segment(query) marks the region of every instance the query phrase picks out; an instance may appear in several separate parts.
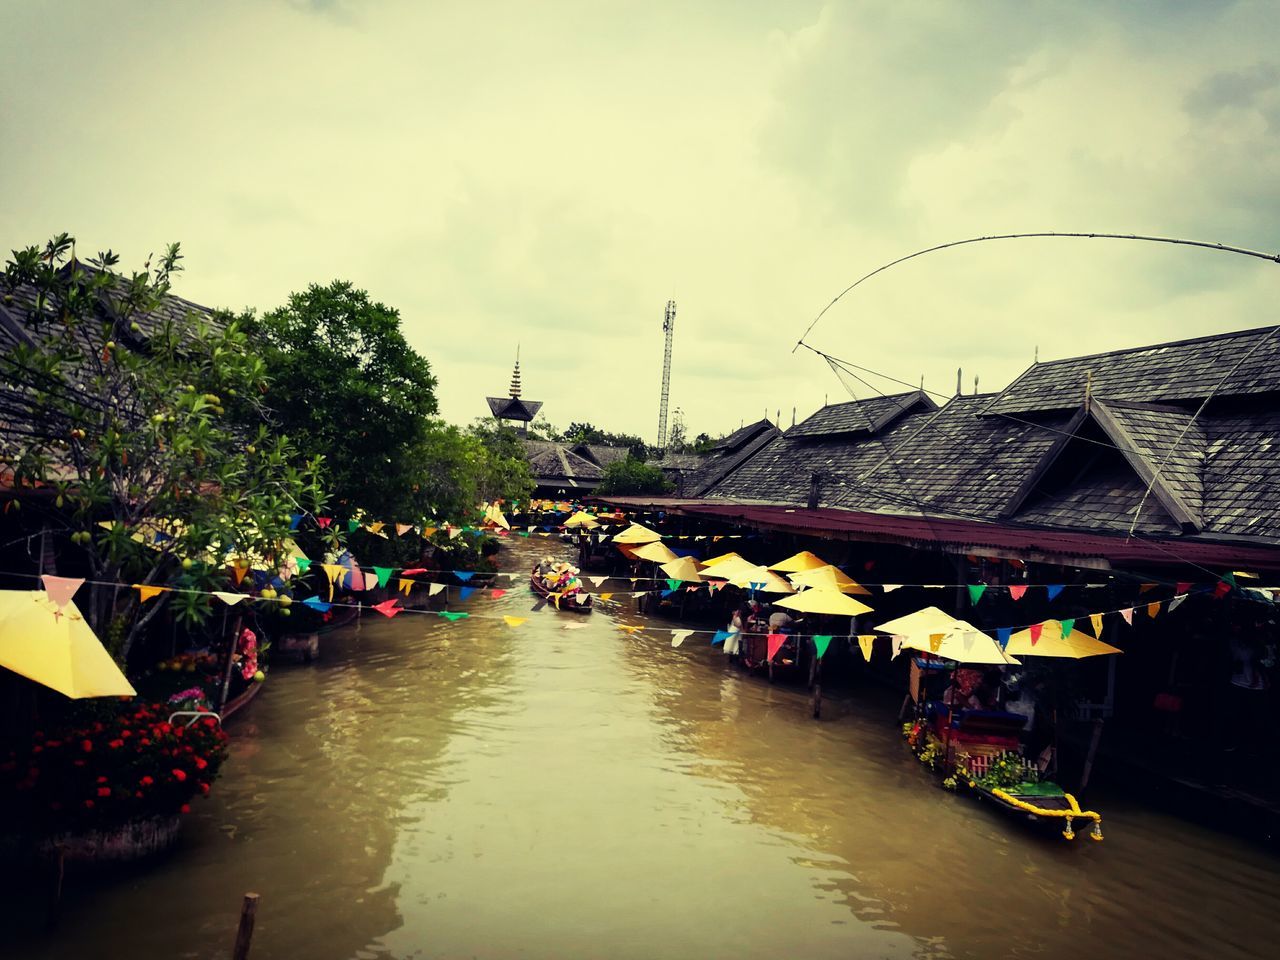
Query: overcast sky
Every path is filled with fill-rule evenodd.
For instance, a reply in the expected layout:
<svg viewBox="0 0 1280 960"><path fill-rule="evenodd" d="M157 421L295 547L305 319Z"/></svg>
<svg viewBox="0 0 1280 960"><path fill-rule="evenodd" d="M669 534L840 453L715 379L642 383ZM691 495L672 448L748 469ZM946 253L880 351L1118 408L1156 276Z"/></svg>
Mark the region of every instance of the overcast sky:
<svg viewBox="0 0 1280 960"><path fill-rule="evenodd" d="M390 0L0 3L0 249L31 244L65 229L88 251L112 246L131 267L168 241L181 240L188 260L177 292L208 305L269 309L309 283L347 278L401 311L408 339L433 362L444 416L461 424L486 411L484 395L505 393L518 341L527 396L556 424L579 420L652 438L656 434L666 300L678 301L671 397L693 432L719 433L779 410L785 425L849 394L816 355L790 349L815 314L856 277L913 249L974 235L1032 230L1167 234L1280 251L1280 32L1277 2L910 2L607 2L427 3ZM869 281L831 310L809 337L817 348L948 394L963 366L966 388L999 389L1032 361L1128 346L1277 323L1280 265L1212 252L1132 243L1052 239L979 245L922 257Z"/></svg>

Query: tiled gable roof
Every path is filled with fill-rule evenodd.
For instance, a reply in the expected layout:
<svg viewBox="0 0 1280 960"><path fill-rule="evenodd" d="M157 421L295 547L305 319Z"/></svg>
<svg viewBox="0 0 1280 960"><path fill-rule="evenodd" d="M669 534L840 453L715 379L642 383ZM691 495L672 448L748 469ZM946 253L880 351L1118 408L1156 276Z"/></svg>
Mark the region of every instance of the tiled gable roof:
<svg viewBox="0 0 1280 960"><path fill-rule="evenodd" d="M744 426L718 441L714 446L712 452L722 452L736 450L748 442L756 438L763 432L775 433L777 429L768 419L764 419Z"/></svg>
<svg viewBox="0 0 1280 960"><path fill-rule="evenodd" d="M601 467L606 467L615 462L626 459L630 454L629 448L598 444L579 443L572 448L573 452L595 463Z"/></svg>
<svg viewBox="0 0 1280 960"><path fill-rule="evenodd" d="M1193 413L1176 407L1099 400L1092 405L1098 415L1109 419L1117 429L1110 431L1112 439L1139 473L1168 507L1171 496L1179 508L1169 511L1176 519L1182 520L1183 507L1194 527L1200 527L1204 498L1203 470L1205 458L1206 438L1204 423L1196 420ZM1139 456L1145 465L1136 462Z"/></svg>
<svg viewBox="0 0 1280 960"><path fill-rule="evenodd" d="M689 496L703 496L743 464L751 461L756 454L776 437L780 436L780 431L769 421L764 420L736 432L703 457L700 463L683 482L682 486ZM727 441L735 437L740 437L732 446Z"/></svg>
<svg viewBox="0 0 1280 960"><path fill-rule="evenodd" d="M1269 327L1087 356L1036 363L994 399L986 412L1013 414L1074 409L1082 404L1088 383L1091 396L1107 400L1146 402L1195 401L1210 396L1242 396L1280 391L1280 333Z"/></svg>
<svg viewBox="0 0 1280 960"><path fill-rule="evenodd" d="M540 409L544 402L528 401L518 398L504 397L500 398L488 397L486 399L493 416L501 418L528 421L532 420Z"/></svg>
<svg viewBox="0 0 1280 960"><path fill-rule="evenodd" d="M902 416L919 409L936 410L938 405L920 390L912 392L827 405L786 432L789 438L818 437L852 433L876 433Z"/></svg>
<svg viewBox="0 0 1280 960"><path fill-rule="evenodd" d="M565 479L571 481L586 481L593 485L602 478L603 472L599 466L574 453L565 445L551 441L523 440L531 471L537 480Z"/></svg>
<svg viewBox="0 0 1280 960"><path fill-rule="evenodd" d="M1237 536L1262 537L1280 540L1280 410L1272 410L1209 417L1206 424L1208 439L1205 450L1203 519L1206 531Z"/></svg>

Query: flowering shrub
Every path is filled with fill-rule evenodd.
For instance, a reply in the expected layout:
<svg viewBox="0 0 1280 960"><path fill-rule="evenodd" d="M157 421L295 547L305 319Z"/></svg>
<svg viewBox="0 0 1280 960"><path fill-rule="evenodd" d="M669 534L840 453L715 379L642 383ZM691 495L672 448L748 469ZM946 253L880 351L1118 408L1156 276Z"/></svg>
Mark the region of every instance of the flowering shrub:
<svg viewBox="0 0 1280 960"><path fill-rule="evenodd" d="M109 827L135 818L189 812L188 801L196 796L207 796L226 755L226 736L214 718L200 719L190 727L166 722L172 708L163 704L130 704L113 718L51 734L37 730L30 745L21 751L11 751L0 763L0 814L8 824L50 833L76 829Z"/></svg>

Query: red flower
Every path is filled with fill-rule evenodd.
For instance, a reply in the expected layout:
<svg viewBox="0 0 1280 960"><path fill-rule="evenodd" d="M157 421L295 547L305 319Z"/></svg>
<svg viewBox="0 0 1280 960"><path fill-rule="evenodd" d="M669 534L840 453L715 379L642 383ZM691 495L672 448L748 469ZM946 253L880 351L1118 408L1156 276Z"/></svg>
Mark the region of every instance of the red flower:
<svg viewBox="0 0 1280 960"><path fill-rule="evenodd" d="M61 741L55 740L48 740L45 745L49 748L56 748L62 745Z"/></svg>
<svg viewBox="0 0 1280 960"><path fill-rule="evenodd" d="M153 778L148 775L144 776L140 779L140 784L143 786L151 786L154 782Z"/></svg>
<svg viewBox="0 0 1280 960"><path fill-rule="evenodd" d="M210 791L210 786L208 783L202 782L199 784L199 788L203 796L208 796Z"/></svg>
<svg viewBox="0 0 1280 960"><path fill-rule="evenodd" d="M140 743L141 746L147 746L151 745L152 741L148 738L143 737L145 738L141 738Z"/></svg>
<svg viewBox="0 0 1280 960"><path fill-rule="evenodd" d="M83 801L83 805L88 809L92 809L95 805L93 800L87 800Z"/></svg>
<svg viewBox="0 0 1280 960"><path fill-rule="evenodd" d="M132 737L132 731L127 729L121 732L121 737L126 739Z"/></svg>
<svg viewBox="0 0 1280 960"><path fill-rule="evenodd" d="M103 784L107 782L107 776L98 776L96 782L99 784Z"/></svg>
<svg viewBox="0 0 1280 960"><path fill-rule="evenodd" d="M124 745L123 739L117 739L109 742L108 746L112 749L118 749Z"/></svg>
<svg viewBox="0 0 1280 960"><path fill-rule="evenodd" d="M135 797L139 799L143 799L143 795L141 791L136 791L135 793Z"/></svg>
<svg viewBox="0 0 1280 960"><path fill-rule="evenodd" d="M33 754L40 754L43 750L43 746L37 745L32 749Z"/></svg>
<svg viewBox="0 0 1280 960"><path fill-rule="evenodd" d="M100 797L109 797L111 794L111 789L108 787L99 787L96 794Z"/></svg>
<svg viewBox="0 0 1280 960"><path fill-rule="evenodd" d="M93 746L92 742L88 739L84 739L81 743L81 747L84 752L92 752Z"/></svg>
<svg viewBox="0 0 1280 960"><path fill-rule="evenodd" d="M179 768L174 768L171 772L176 779L180 782L186 781L187 775L185 771Z"/></svg>
<svg viewBox="0 0 1280 960"><path fill-rule="evenodd" d="M190 808L189 804L184 804L180 808L180 813L185 814L190 814Z"/></svg>
<svg viewBox="0 0 1280 960"><path fill-rule="evenodd" d="M198 770L204 770L208 765L207 761L202 758L198 757L195 760L195 765Z"/></svg>

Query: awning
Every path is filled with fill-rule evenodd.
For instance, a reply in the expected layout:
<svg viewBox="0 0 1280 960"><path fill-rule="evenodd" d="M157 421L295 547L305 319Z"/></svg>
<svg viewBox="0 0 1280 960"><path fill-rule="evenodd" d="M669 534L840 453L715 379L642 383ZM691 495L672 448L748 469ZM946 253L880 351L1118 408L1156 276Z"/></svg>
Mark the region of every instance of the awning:
<svg viewBox="0 0 1280 960"><path fill-rule="evenodd" d="M73 601L69 601L59 608L44 591L0 591L0 665L74 699L110 696L136 696L135 691L87 623Z"/></svg>
<svg viewBox="0 0 1280 960"><path fill-rule="evenodd" d="M928 607L919 611L878 625L875 630L902 637L904 647L928 652L960 663L981 664L1019 664L1017 660L1003 652L993 639L971 624L953 617L936 607Z"/></svg>

